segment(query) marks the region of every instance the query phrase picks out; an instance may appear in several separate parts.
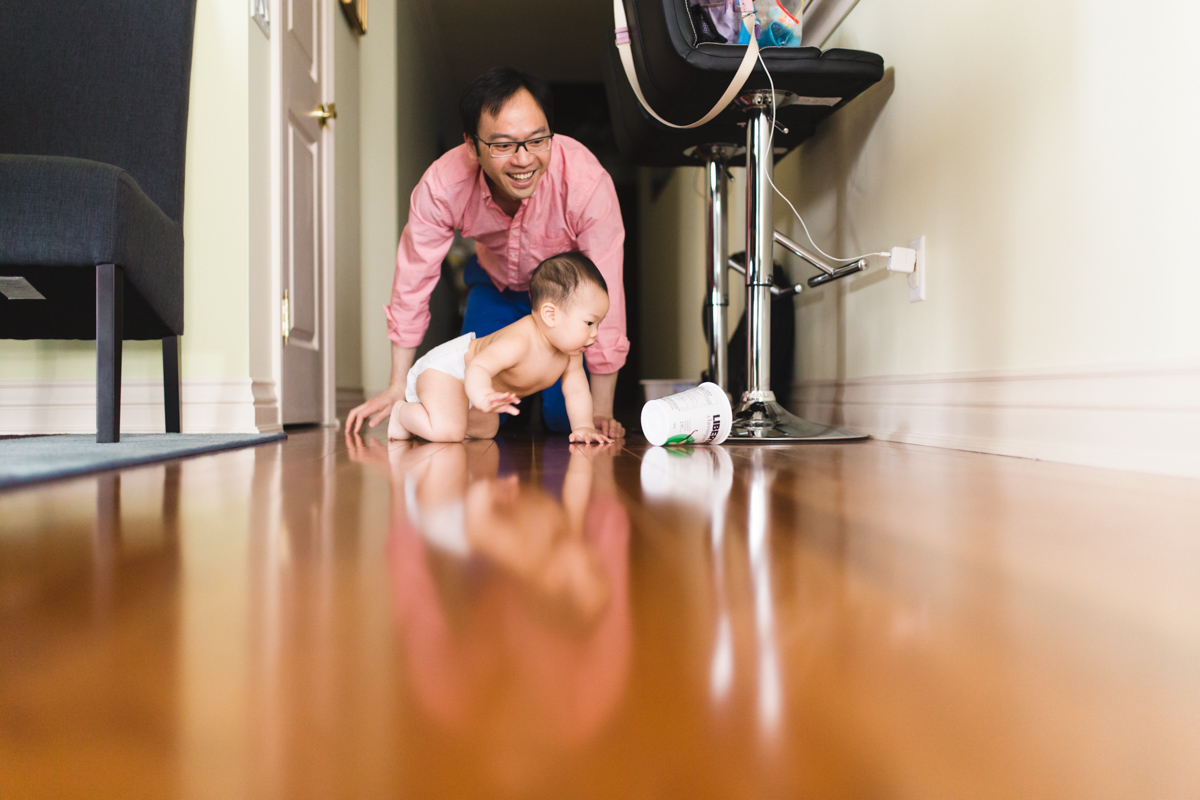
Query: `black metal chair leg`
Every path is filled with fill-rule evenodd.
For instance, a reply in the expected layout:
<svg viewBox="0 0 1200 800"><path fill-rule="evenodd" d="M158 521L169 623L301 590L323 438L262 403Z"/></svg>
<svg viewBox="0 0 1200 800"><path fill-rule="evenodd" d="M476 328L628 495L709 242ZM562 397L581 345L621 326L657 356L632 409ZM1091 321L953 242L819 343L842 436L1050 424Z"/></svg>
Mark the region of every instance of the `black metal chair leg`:
<svg viewBox="0 0 1200 800"><path fill-rule="evenodd" d="M162 339L164 395L164 410L167 433L181 433L181 399L179 353L179 341L178 336L169 336Z"/></svg>
<svg viewBox="0 0 1200 800"><path fill-rule="evenodd" d="M96 330L97 352L97 443L117 443L120 435L121 367L123 336L123 273L120 267L113 264L101 264L96 267Z"/></svg>

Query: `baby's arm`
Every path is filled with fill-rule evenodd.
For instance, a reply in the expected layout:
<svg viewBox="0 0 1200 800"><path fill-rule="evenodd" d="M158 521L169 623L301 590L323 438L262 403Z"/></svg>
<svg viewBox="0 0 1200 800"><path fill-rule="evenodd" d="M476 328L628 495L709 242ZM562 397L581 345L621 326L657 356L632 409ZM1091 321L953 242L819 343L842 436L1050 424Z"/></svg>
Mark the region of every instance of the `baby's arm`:
<svg viewBox="0 0 1200 800"><path fill-rule="evenodd" d="M517 415L520 398L513 392L496 392L492 382L494 376L520 362L528 350L527 342L518 336L499 336L479 351L465 370L464 383L468 398L474 407L486 413L499 412Z"/></svg>
<svg viewBox="0 0 1200 800"><path fill-rule="evenodd" d="M566 409L571 427L570 442L586 442L609 443L612 439L598 432L593 426L593 406L589 383L583 365L583 359L581 355L572 356L561 380Z"/></svg>

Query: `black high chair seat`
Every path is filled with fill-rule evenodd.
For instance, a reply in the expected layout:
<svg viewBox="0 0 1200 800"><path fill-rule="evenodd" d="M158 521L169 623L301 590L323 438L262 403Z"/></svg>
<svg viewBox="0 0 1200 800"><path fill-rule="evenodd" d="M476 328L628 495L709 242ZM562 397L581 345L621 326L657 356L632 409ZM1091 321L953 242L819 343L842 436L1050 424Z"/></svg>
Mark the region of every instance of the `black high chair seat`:
<svg viewBox="0 0 1200 800"><path fill-rule="evenodd" d="M701 166L704 162L704 153L695 153L695 148L702 145L725 144L737 149L736 154L728 157L726 163L730 166L744 166L746 136L744 115L737 112L724 114L700 127L682 130L669 128L652 118L641 105L625 76L615 45L611 42L606 50L604 73L607 97L615 139L619 150L624 156L637 165L658 167ZM787 133L777 129L774 144L777 159L797 147L815 133L815 127L806 127L797 122L787 126Z"/></svg>
<svg viewBox="0 0 1200 800"><path fill-rule="evenodd" d="M694 122L710 110L729 85L745 54L744 45L699 42L686 0L623 0L628 22L633 59L645 98L661 116L680 125ZM741 92L769 89L773 79L775 90L805 98L798 104L782 106L777 110L778 123L789 131L775 130L774 148L777 159L810 137L820 123L883 77L885 63L879 54L835 48L824 52L814 47L767 47L759 51L770 72L770 81L761 64L756 64ZM688 130L670 129L650 117L640 105L625 76L614 41L607 46L605 76L618 146L635 163L648 166L698 165L700 160L684 155L684 151L696 145L720 142L745 147L745 114L732 105L707 124ZM731 163L744 163L744 157Z"/></svg>

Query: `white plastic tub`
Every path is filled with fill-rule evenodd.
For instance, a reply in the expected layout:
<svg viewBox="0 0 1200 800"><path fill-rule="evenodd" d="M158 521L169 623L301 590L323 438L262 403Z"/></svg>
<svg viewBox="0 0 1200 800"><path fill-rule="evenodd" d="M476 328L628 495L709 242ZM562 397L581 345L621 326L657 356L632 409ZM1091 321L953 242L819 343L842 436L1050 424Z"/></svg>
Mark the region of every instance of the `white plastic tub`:
<svg viewBox="0 0 1200 800"><path fill-rule="evenodd" d="M721 444L729 435L732 423L732 409L728 396L715 383L705 382L694 388L662 398L648 401L644 404L641 414L641 432L651 444L657 446L680 444Z"/></svg>

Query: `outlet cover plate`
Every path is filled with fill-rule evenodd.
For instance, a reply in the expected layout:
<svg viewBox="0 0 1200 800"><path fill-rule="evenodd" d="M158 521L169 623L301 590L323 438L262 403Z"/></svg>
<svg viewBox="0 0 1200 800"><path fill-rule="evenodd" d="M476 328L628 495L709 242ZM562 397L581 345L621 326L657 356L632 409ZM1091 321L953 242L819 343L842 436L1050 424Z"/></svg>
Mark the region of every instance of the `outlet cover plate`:
<svg viewBox="0 0 1200 800"><path fill-rule="evenodd" d="M913 273L909 274L907 278L909 289L909 299L910 303L926 300L926 237L922 236L910 242L910 247L916 251L916 267Z"/></svg>

